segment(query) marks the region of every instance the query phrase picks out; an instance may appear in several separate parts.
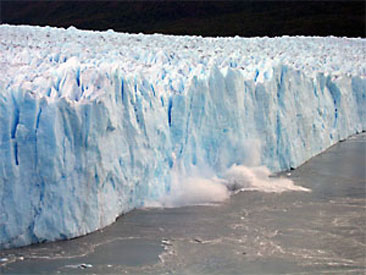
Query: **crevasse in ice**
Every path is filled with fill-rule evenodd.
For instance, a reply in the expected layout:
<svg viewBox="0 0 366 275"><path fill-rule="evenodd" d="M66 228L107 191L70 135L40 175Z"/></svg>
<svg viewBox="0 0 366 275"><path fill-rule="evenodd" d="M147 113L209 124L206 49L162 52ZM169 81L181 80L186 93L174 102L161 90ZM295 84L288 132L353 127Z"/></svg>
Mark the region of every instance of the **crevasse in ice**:
<svg viewBox="0 0 366 275"><path fill-rule="evenodd" d="M0 25L0 248L4 248L79 236L111 224L119 214L174 193L172 183L176 178L199 173L202 178L213 173L219 185L228 173L236 174L238 165L263 165L273 172L294 168L338 141L366 129L366 40L330 37L232 38L205 38L190 36L151 35L85 31L44 27L16 26ZM190 190L194 190L195 183L189 182Z"/></svg>

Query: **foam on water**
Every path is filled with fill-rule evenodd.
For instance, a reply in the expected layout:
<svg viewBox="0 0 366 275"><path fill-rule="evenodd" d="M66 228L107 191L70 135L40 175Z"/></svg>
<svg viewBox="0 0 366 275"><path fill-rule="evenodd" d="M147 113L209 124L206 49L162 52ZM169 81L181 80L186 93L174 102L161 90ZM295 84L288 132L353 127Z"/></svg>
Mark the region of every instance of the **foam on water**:
<svg viewBox="0 0 366 275"><path fill-rule="evenodd" d="M19 246L39 242L70 238L86 234L110 224L121 214L152 202L165 206L210 203L224 200L237 189L277 192L287 190L305 190L284 179L271 178L271 173L295 168L337 142L366 129L366 39L299 37L263 38L203 38L199 37L132 34L84 31L43 27L0 25L0 34L0 207L0 248Z"/></svg>
<svg viewBox="0 0 366 275"><path fill-rule="evenodd" d="M145 203L145 207L178 207L190 205L201 205L217 203L227 200L231 194L237 193L239 191L255 191L275 193L279 193L287 191L303 191L310 192L310 189L295 185L292 180L285 178L281 178L271 177L271 172L266 166L252 167L248 167L241 165L233 165L225 174L223 178L218 178L214 176L210 178L201 177L197 176L193 177L173 177L171 191L168 195L164 196L157 201L149 201Z"/></svg>

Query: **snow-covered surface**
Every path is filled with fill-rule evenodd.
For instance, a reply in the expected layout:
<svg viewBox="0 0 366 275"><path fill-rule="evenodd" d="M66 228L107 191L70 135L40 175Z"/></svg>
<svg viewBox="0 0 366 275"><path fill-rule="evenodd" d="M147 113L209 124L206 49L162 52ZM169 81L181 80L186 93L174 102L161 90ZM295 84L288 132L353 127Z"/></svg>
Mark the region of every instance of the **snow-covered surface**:
<svg viewBox="0 0 366 275"><path fill-rule="evenodd" d="M85 234L110 224L122 213L145 205L165 205L220 201L227 198L230 191L238 188L267 191L304 190L286 179L272 179L269 173L296 167L340 140L366 129L366 39L289 37L275 38L212 38L154 35L137 35L103 32L80 31L73 28L65 29L0 25L0 248L24 245L36 242L68 238Z"/></svg>

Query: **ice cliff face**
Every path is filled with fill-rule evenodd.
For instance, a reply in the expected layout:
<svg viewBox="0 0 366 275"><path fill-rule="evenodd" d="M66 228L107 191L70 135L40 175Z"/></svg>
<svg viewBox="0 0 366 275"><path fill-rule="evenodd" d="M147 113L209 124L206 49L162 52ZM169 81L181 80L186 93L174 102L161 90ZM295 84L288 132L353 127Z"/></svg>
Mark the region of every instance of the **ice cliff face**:
<svg viewBox="0 0 366 275"><path fill-rule="evenodd" d="M120 214L172 193L172 181L177 173L183 176L198 171L213 171L219 180L234 165L265 165L273 172L296 167L340 140L366 129L366 41L362 39L286 37L278 38L210 38L120 34L112 32L93 32L23 26L19 27L2 25L0 29L0 61L1 65L0 94L0 248L79 236L111 224Z"/></svg>

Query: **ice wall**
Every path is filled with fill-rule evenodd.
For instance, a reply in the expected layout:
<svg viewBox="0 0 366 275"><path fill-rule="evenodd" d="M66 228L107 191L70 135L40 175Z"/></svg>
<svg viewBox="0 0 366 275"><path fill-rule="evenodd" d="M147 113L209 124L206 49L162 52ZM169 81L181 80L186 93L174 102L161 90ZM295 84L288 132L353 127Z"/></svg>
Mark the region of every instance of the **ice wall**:
<svg viewBox="0 0 366 275"><path fill-rule="evenodd" d="M171 193L172 172L187 176L194 171L213 171L219 179L235 164L249 165L254 161L267 166L274 172L296 167L340 140L366 129L366 100L365 55L362 56L366 42L360 39L316 38L232 39L204 39L197 37L152 36L119 34L111 32L99 33L47 28L0 26L0 35L3 41L0 47L3 77L0 82L0 248L4 248L79 236L111 224L120 214ZM282 52L291 43L300 47L307 41L310 45L303 52L312 56L306 50L314 52L313 62L304 67L298 66L287 57L294 53L289 50ZM333 59L347 54L353 57L348 63L343 60L329 64L333 69L319 70L316 49L325 49ZM239 56L236 45L242 45L243 52L253 45L264 45L255 55L249 50L249 56ZM265 44L278 44L280 55L267 56ZM194 55L202 48L212 50L199 59ZM160 46L171 47L172 43L177 46L173 52L164 52ZM336 52L342 46L350 52ZM246 64L248 58L254 60L261 58L260 62L253 61ZM231 56L220 55L220 49ZM127 51L114 55L121 48ZM335 48L327 46L330 41ZM357 60L353 67L349 63ZM127 50L128 45L136 48Z"/></svg>

